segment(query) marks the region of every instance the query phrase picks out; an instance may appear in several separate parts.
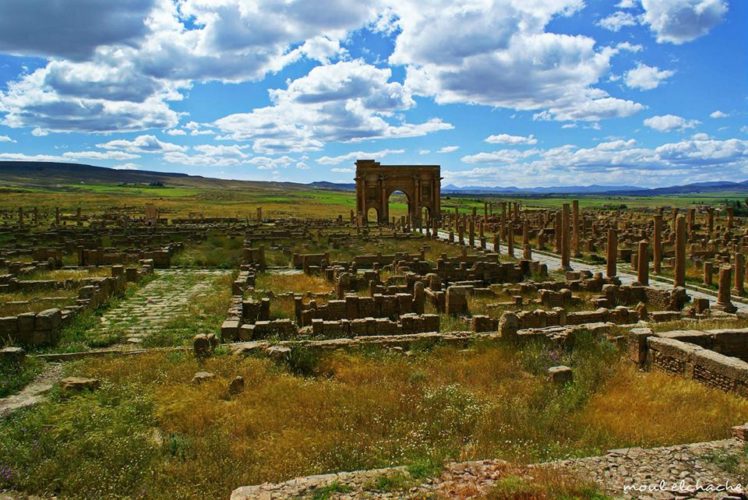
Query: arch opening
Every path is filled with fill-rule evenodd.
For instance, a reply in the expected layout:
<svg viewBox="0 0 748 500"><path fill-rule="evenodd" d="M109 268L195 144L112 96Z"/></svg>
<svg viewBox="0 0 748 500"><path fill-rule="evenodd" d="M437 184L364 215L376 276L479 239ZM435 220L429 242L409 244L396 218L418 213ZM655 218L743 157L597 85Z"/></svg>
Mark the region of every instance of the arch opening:
<svg viewBox="0 0 748 500"><path fill-rule="evenodd" d="M407 221L411 208L410 200L407 194L398 188L390 193L387 199L387 210L389 217L389 222L394 223L404 217Z"/></svg>
<svg viewBox="0 0 748 500"><path fill-rule="evenodd" d="M379 212L375 207L371 207L367 210L366 217L366 221L368 225L378 225L379 223Z"/></svg>

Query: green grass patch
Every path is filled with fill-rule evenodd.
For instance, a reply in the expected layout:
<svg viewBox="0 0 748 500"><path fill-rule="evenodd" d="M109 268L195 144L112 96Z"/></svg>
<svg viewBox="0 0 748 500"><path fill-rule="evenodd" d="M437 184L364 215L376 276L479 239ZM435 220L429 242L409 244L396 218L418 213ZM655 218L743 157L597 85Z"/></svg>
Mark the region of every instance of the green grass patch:
<svg viewBox="0 0 748 500"><path fill-rule="evenodd" d="M41 372L44 366L43 362L35 358L27 357L21 362L0 362L0 398L8 396L17 393L36 378Z"/></svg>
<svg viewBox="0 0 748 500"><path fill-rule="evenodd" d="M349 493L353 490L351 487L337 481L335 481L330 484L316 489L312 496L312 500L326 500L332 497L333 495Z"/></svg>

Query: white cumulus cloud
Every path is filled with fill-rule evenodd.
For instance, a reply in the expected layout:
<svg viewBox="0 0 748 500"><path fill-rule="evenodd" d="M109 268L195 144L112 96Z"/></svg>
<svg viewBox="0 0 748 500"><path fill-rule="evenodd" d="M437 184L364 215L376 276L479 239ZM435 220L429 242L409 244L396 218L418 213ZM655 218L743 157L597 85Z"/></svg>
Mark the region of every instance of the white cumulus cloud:
<svg viewBox="0 0 748 500"><path fill-rule="evenodd" d="M614 32L618 32L624 27L637 25L638 22L635 16L627 12L618 11L602 19L598 23L598 25L606 29Z"/></svg>
<svg viewBox="0 0 748 500"><path fill-rule="evenodd" d="M533 145L537 143L537 140L533 134L526 136L522 136L512 135L501 133L503 134L492 135L488 136L485 140L485 142L493 144L527 145Z"/></svg>
<svg viewBox="0 0 748 500"><path fill-rule="evenodd" d="M721 22L728 10L727 3L723 0L641 0L644 10L643 19L645 23L649 25L659 43L682 44L696 39L706 34L714 27Z"/></svg>
<svg viewBox="0 0 748 500"><path fill-rule="evenodd" d="M665 115L659 115L648 118L643 121L644 125L660 132L681 131L695 127L700 123L698 120L692 119L686 119L680 116L669 114Z"/></svg>
<svg viewBox="0 0 748 500"><path fill-rule="evenodd" d="M649 90L657 88L662 82L675 74L673 70L661 70L656 67L639 63L634 69L627 71L624 77L624 81L628 87L641 90Z"/></svg>

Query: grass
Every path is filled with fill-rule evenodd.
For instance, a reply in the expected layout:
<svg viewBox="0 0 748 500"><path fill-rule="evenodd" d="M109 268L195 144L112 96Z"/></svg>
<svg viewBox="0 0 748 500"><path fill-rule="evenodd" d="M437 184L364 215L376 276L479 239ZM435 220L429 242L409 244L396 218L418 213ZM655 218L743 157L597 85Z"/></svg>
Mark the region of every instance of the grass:
<svg viewBox="0 0 748 500"><path fill-rule="evenodd" d="M573 500L571 499L598 500L610 498L603 494L595 483L572 475L542 468L508 471L507 475L499 479L485 498L492 500L506 500L531 499L535 500L554 499Z"/></svg>
<svg viewBox="0 0 748 500"><path fill-rule="evenodd" d="M328 485L317 489L312 496L312 500L326 500L330 498L336 494L343 494L351 492L352 488L346 485L336 481Z"/></svg>
<svg viewBox="0 0 748 500"><path fill-rule="evenodd" d="M34 358L26 357L21 363L0 362L0 398L15 394L32 381L41 373L44 363Z"/></svg>
<svg viewBox="0 0 748 500"><path fill-rule="evenodd" d="M255 288L258 290L267 290L277 294L291 292L295 294L306 294L308 291L314 294L321 293L328 293L334 290L334 285L326 280L323 276L315 275L309 275L301 273L297 274L260 273L256 278Z"/></svg>
<svg viewBox="0 0 748 500"><path fill-rule="evenodd" d="M66 398L56 394L51 401L0 423L0 469L11 471L0 479L0 487L62 496L99 497L125 493L134 496L181 498L225 498L234 487L268 481L281 481L301 475L409 464L423 475L432 474L443 461L499 457L521 463L601 453L606 448L671 444L727 437L730 426L748 419L748 401L661 373L639 373L608 344L590 339L579 341L573 353L535 345L518 350L510 346L477 345L468 350L438 348L408 357L384 352L324 354L306 366L302 377L267 359L218 356L199 362L184 352L160 353L117 359L94 359L72 365L68 373L102 379L101 391ZM546 382L545 367L563 362L575 370L575 382L561 389ZM239 374L250 382L243 393L229 397L227 383ZM195 372L201 370L213 372L217 377L197 387L189 382ZM524 491L531 486L505 484L496 493L498 499L507 491ZM569 491L589 491L574 482ZM379 485L384 489L397 487L390 483Z"/></svg>
<svg viewBox="0 0 748 500"><path fill-rule="evenodd" d="M112 276L111 267L92 267L94 268L70 269L63 269L36 271L28 276L24 276L24 280L53 280L57 281L72 280L77 280L95 277L108 277Z"/></svg>
<svg viewBox="0 0 748 500"><path fill-rule="evenodd" d="M738 452L723 450L711 452L704 456L703 459L717 466L719 469L736 478L739 483L744 484L748 483L748 448L744 445L742 450Z"/></svg>
<svg viewBox="0 0 748 500"><path fill-rule="evenodd" d="M232 238L214 233L210 233L204 242L194 243L190 242L185 244L185 248L174 256L171 264L175 267L236 269L241 262L243 243L242 238Z"/></svg>
<svg viewBox="0 0 748 500"><path fill-rule="evenodd" d="M76 293L67 292L57 293L60 291L55 291L55 297L31 297L16 303L10 302L0 303L0 316L15 316L19 314L31 312L37 313L48 309L55 308L63 309L73 304Z"/></svg>
<svg viewBox="0 0 748 500"><path fill-rule="evenodd" d="M334 285L320 275L293 274L261 273L256 277L255 290L250 295L257 299L267 296L267 292L271 292L275 295L289 293L304 295L308 292L314 294L326 294L334 291ZM295 320L295 311L294 298L290 296L274 296L271 301L270 319L278 319L285 318ZM317 299L318 305L322 301Z"/></svg>

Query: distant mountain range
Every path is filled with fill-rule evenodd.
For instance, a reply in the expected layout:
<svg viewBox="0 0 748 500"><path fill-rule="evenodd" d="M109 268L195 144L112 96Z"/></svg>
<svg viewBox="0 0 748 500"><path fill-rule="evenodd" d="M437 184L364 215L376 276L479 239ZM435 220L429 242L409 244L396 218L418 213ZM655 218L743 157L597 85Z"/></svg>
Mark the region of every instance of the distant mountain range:
<svg viewBox="0 0 748 500"><path fill-rule="evenodd" d="M348 191L355 191L355 183L338 183L323 181L309 183L249 181L216 179L179 173L173 173L139 170L120 170L76 163L34 162L0 161L0 184L7 186L35 186L66 185L84 183L162 183L166 185L225 188L255 186L259 188L292 189L314 188L327 190ZM644 196L725 192L748 192L748 180L740 182L721 181L696 183L651 189L633 186L606 186L602 185L520 188L512 186L504 187L498 186L492 187L470 186L460 187L449 184L442 187L442 193L460 195L499 195L503 194L515 196L581 195Z"/></svg>
<svg viewBox="0 0 748 500"><path fill-rule="evenodd" d="M656 188L646 188L634 186L610 186L598 185L519 188L514 186L500 187L466 186L462 187L449 184L442 186L442 193L450 194L475 195L511 195L515 196L580 195L643 196L650 196L680 194L690 194L724 192L748 192L748 181L739 182L719 181L715 182L693 183L684 185ZM310 185L320 189L345 190L355 190L355 183L312 182Z"/></svg>
<svg viewBox="0 0 748 500"><path fill-rule="evenodd" d="M543 187L521 188L512 186L506 187L499 187L468 186L460 187L449 184L442 187L442 192L465 193L478 194L482 193L501 194L536 194L540 195L551 194L594 194L624 191L631 192L646 191L647 189L634 186L606 186L600 185L578 186L565 186Z"/></svg>

